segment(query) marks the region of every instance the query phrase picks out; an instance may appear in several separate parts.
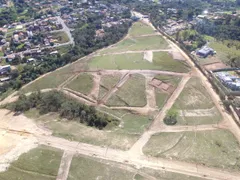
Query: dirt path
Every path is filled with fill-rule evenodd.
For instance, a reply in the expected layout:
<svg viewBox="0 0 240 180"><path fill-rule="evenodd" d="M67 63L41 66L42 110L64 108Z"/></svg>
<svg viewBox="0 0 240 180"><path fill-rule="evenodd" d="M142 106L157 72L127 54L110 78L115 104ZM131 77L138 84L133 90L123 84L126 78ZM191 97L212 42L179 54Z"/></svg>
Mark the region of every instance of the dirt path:
<svg viewBox="0 0 240 180"><path fill-rule="evenodd" d="M186 110L180 110L179 112L179 116L192 117L201 117L210 116L214 116L216 112L215 109L215 107L214 107L210 109L202 109Z"/></svg>
<svg viewBox="0 0 240 180"><path fill-rule="evenodd" d="M77 78L79 74L73 74L73 75L68 78L68 79L58 86L58 89L61 89L65 87L66 85L67 87L67 83L68 84L72 81Z"/></svg>
<svg viewBox="0 0 240 180"><path fill-rule="evenodd" d="M100 74L99 76L98 73L92 73L92 74L94 78L93 77L94 84L92 89L89 95L87 95L96 100L98 99L98 98L100 86L101 78Z"/></svg>
<svg viewBox="0 0 240 180"><path fill-rule="evenodd" d="M171 108L178 97L184 88L186 84L191 77L189 76L183 78L182 79L178 86L173 93L164 106L157 116L152 124L150 129L153 131L157 131L161 130L161 129L163 122L164 117L165 117L168 110L171 109Z"/></svg>
<svg viewBox="0 0 240 180"><path fill-rule="evenodd" d="M181 81L178 86L175 90L162 109L155 118L150 127L147 131L146 130L134 145L133 145L129 151L132 154L139 154L143 155L142 149L149 140L154 133L159 132L162 130L165 125L163 124L163 120L165 116L167 111L171 108L175 101L182 91L185 85L188 81L190 78L190 76L186 77L184 77Z"/></svg>
<svg viewBox="0 0 240 180"><path fill-rule="evenodd" d="M116 86L113 87L109 92L105 94L103 98L101 100L101 104L105 104L110 97L116 92L117 92L120 87L129 79L129 75L131 74L127 73L125 74L124 74L116 85Z"/></svg>
<svg viewBox="0 0 240 180"><path fill-rule="evenodd" d="M169 40L167 41L174 47L181 52L181 53L191 66L196 74L201 80L204 86L205 87L212 98L213 101L215 105L221 114L224 120L227 120L229 124L229 129L235 136L238 140L240 143L240 130L238 126L231 115L227 112L226 111L218 94L214 91L212 86L208 80L200 71L194 64L185 52L178 47L175 43ZM164 35L165 39L168 39L165 37Z"/></svg>
<svg viewBox="0 0 240 180"><path fill-rule="evenodd" d="M218 124L212 124L210 125L205 125L189 126L165 126L158 132L179 132L194 131L192 132L201 131L206 131L213 130L222 129ZM222 128L224 129L226 128Z"/></svg>
<svg viewBox="0 0 240 180"><path fill-rule="evenodd" d="M153 109L157 108L156 103L155 88L149 84L152 79L152 77L146 77L145 75L146 81L146 92L147 102L146 109L147 107L149 108L153 108Z"/></svg>
<svg viewBox="0 0 240 180"><path fill-rule="evenodd" d="M39 143L45 145L50 146L64 150L69 152L91 156L102 159L109 160L126 164L135 166L136 167L145 167L162 170L163 169L167 171L175 172L188 175L210 179L226 180L227 179L235 180L239 180L240 174L235 172L228 172L214 168L210 168L192 163L189 163L172 160L168 160L160 158L154 158L141 155L137 155L134 156L128 152L109 148L105 147L101 147L67 140L55 137L47 136L37 136Z"/></svg>
<svg viewBox="0 0 240 180"><path fill-rule="evenodd" d="M74 153L66 151L64 151L64 153L62 157L58 173L56 180L66 180L68 179L68 175L71 163Z"/></svg>

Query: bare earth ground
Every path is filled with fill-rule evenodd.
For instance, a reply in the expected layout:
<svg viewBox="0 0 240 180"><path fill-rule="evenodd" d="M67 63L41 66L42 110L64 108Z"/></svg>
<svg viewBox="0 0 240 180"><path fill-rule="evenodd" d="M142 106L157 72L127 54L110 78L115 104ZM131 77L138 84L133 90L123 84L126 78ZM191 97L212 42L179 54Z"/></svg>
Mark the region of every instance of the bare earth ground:
<svg viewBox="0 0 240 180"><path fill-rule="evenodd" d="M93 71L94 79L94 86L89 96L85 96L79 93L64 89L64 86L74 79L76 75L71 76L68 80L64 82L59 86L59 90L76 99L89 105L93 105L98 107L104 106L105 102L116 92L117 88L122 86L128 79L129 74L134 74L138 73L146 76L146 85L147 105L144 107L105 107L110 109L114 108L119 109L130 109L135 110L141 114L148 114L150 109L155 109L156 103L154 89L148 85L149 79L157 74L173 75L183 77L181 82L172 94L164 106L155 117L150 127L142 135L129 151L125 151L92 145L63 139L52 136L50 131L38 126L31 120L22 115L16 116L5 110L0 110L0 144L2 148L0 150L0 170L6 170L6 167L20 155L37 146L37 143L61 149L65 152L62 158L57 179L65 180L67 179L72 157L75 154L81 154L122 163L128 165L133 165L138 168L144 167L161 170L180 173L206 179L219 179L225 180L227 179L236 180L240 179L240 172L230 172L220 169L207 167L194 163L189 163L161 158L150 157L143 154L142 149L153 135L160 132L172 132L199 131L214 130L219 128L227 129L232 132L240 143L240 131L230 115L224 110L219 97L213 90L210 84L207 80L194 65L186 54L175 44L165 38L170 45L171 49L166 51L176 52L172 55L177 59L182 59L187 60L192 69L192 73L180 73L163 71L139 70L104 70L97 74ZM184 88L191 76L195 76L199 77L209 93L216 107L220 112L224 120L218 124L203 125L195 126L168 126L164 125L163 120L167 112L172 106ZM121 73L123 76L116 86L111 89L102 99L100 105L93 99L98 95L101 76L103 73L108 74ZM211 114L211 110L200 110L181 112L187 115L202 116ZM18 97L11 95L0 104L15 101ZM145 58L150 61L151 59L151 53L147 52ZM155 29L147 19L143 19L142 21ZM140 13L135 13L137 16L142 17ZM147 179L152 179L149 175ZM123 52L127 54L132 52Z"/></svg>

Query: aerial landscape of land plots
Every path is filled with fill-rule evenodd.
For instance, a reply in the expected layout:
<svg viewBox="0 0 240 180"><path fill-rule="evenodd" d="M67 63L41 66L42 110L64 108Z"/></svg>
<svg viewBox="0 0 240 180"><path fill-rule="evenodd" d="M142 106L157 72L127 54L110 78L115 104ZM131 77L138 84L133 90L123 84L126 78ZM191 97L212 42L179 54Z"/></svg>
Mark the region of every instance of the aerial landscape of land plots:
<svg viewBox="0 0 240 180"><path fill-rule="evenodd" d="M119 125L115 126L110 125L100 130L72 120L63 119L55 112L43 115L36 109L32 109L18 116L1 109L3 115L0 117L1 127L8 138L7 140L1 137L3 142L9 141L9 145L0 151L0 155L17 152L14 159L5 159L0 167L0 179L11 179L16 180L20 177L25 180L39 179L66 179L70 180L87 179L129 179L139 180L162 179L190 180L213 179L238 179L240 167L240 154L239 137L227 116L205 80L202 76L183 54L175 45L153 29L145 20L134 23L129 32L120 42L96 52L75 62L43 76L23 87L17 94L28 94L39 90L46 91L57 90L82 103L93 106L100 112L113 117L119 121ZM32 145L32 150L23 150L20 143L22 138L17 142L10 142L11 136L6 134L15 132L14 136L21 131L21 136L30 139L27 143ZM163 120L170 109L174 109L177 113L177 123L172 126L165 124ZM18 123L14 127L13 122Z"/></svg>

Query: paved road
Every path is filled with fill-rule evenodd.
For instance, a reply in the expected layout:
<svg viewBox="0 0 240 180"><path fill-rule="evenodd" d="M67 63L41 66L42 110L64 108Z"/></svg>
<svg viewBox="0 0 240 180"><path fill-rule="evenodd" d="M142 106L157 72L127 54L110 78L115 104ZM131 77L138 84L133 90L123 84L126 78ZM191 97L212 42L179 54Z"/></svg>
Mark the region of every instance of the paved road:
<svg viewBox="0 0 240 180"><path fill-rule="evenodd" d="M75 43L74 42L74 38L73 38L70 30L66 24L65 23L63 19L59 16L57 16L58 21L62 24L63 28L63 29L57 31L63 31L67 34L69 38L69 42L67 43L72 44L74 45ZM55 32L57 32L56 30Z"/></svg>

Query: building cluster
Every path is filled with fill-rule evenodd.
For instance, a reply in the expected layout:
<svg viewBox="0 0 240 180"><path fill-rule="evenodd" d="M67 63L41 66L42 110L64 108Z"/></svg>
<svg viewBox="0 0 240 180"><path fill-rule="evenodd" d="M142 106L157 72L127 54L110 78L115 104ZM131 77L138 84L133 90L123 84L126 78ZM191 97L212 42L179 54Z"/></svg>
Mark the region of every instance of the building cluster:
<svg viewBox="0 0 240 180"><path fill-rule="evenodd" d="M103 17L101 22L102 26L105 26L110 27L116 25L121 24L123 20L119 17L119 15L124 13L128 8L124 6L117 4L106 5L106 4L100 1L96 1L93 3L90 1L81 1L83 2L78 2L75 7L73 4L69 4L65 5L69 8L64 8L60 10L62 19L64 19L65 23L70 27L73 28L76 24L76 20L82 20L84 21L88 18L84 15L89 14L94 14Z"/></svg>
<svg viewBox="0 0 240 180"><path fill-rule="evenodd" d="M232 72L234 71L228 72L230 71L220 71L222 72L217 72L215 73L216 77L220 80L223 85L229 89L231 89L233 91L240 91L240 77L236 75L231 74L231 72Z"/></svg>
<svg viewBox="0 0 240 180"><path fill-rule="evenodd" d="M163 30L169 35L171 36L182 30L189 28L189 26L191 26L190 24L185 21L181 20L176 21L176 20L169 19L168 18L167 23L164 27L163 25Z"/></svg>

